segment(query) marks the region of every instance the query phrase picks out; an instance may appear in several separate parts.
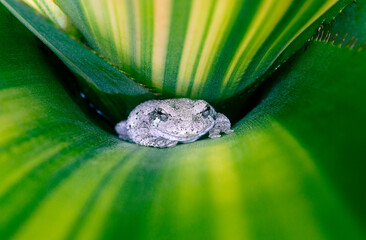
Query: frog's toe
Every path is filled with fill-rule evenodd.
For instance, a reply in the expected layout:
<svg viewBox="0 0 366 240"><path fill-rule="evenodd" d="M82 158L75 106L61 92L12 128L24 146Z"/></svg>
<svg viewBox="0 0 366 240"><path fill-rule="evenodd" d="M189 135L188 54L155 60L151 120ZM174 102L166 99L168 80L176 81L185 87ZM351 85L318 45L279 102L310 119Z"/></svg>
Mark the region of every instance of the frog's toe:
<svg viewBox="0 0 366 240"><path fill-rule="evenodd" d="M173 147L177 145L178 141L172 141L165 146L167 147Z"/></svg>
<svg viewBox="0 0 366 240"><path fill-rule="evenodd" d="M160 148L173 147L176 145L177 145L178 141L172 141L162 138L157 138L159 139L155 139L152 144L149 145L151 146Z"/></svg>
<svg viewBox="0 0 366 240"><path fill-rule="evenodd" d="M213 131L209 133L209 138L217 138L221 137L220 132L221 131Z"/></svg>
<svg viewBox="0 0 366 240"><path fill-rule="evenodd" d="M229 134L233 133L235 131L231 129L228 129L224 131L224 133Z"/></svg>
<svg viewBox="0 0 366 240"><path fill-rule="evenodd" d="M217 135L209 135L209 138L216 139L214 138L219 138L222 136L219 134Z"/></svg>

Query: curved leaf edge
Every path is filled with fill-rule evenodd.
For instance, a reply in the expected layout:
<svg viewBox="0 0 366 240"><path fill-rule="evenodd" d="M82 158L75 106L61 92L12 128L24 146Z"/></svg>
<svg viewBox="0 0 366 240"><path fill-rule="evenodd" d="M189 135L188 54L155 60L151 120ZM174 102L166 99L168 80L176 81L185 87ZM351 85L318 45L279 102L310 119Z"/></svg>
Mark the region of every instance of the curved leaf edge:
<svg viewBox="0 0 366 240"><path fill-rule="evenodd" d="M292 42L280 55L275 61L269 69L260 77L252 81L245 89L229 98L216 103L218 109L224 112L236 121L238 121L243 115L232 112L225 110L232 107L236 109L246 109L245 112L249 111L253 106L253 101L255 102L257 98L256 96L251 96L257 92L257 88L264 84L269 77L273 74L284 64L304 48L306 48L311 40L319 33L319 28L322 28L325 23L329 24L350 5L355 4L353 0L342 0L336 4L313 23ZM249 102L249 107L246 106L248 100Z"/></svg>
<svg viewBox="0 0 366 240"><path fill-rule="evenodd" d="M122 142L97 128L81 114L73 112L78 110L77 105L67 99L62 87L57 85L57 79L35 79L32 91L21 91L30 84L23 71L18 71L22 84L19 88L21 98L5 98L15 106L6 109L7 118L12 119L24 112L28 114L14 122L13 137L1 156L6 167L19 166L13 171L7 171L8 176L15 177L15 186L0 199L0 231L3 237L14 236L24 239L47 239L61 237L92 239L113 239L122 235L131 239L194 238L201 239L209 236L216 239L239 238L260 239L273 237L299 239L364 239L362 224L353 216L365 212L362 194L364 189L359 178L346 178L344 169L351 168L355 161L354 156L343 162L338 161L343 156L327 150L322 159L311 143L325 138L330 149L328 132L314 130L314 121L305 121L297 127L310 126L309 135L314 134L310 145L301 139L301 134L290 131L288 116L294 116L298 121L304 118L296 112L286 112L286 108L295 100L287 95L298 85L291 76L286 82L276 88L270 88L272 98L263 100L261 105L235 126L236 133L217 140L204 140L164 150L140 147ZM342 53L347 51L324 43L314 43L305 52L317 48L326 53L327 49ZM54 155L42 155L47 147L52 150L59 143L70 145ZM33 100L33 104L29 106L15 103L30 103L30 93L47 95ZM49 91L39 92L37 83L46 85ZM17 171L38 162L35 166L21 174ZM344 145L337 145L336 152L349 150ZM327 92L327 89L314 87L315 91ZM283 72L292 68L283 64ZM9 182L0 181L3 188ZM310 106L327 105L320 102ZM63 110L64 104L73 108ZM353 167L361 173L364 168ZM274 90L282 90L280 97ZM329 160L329 166L324 164L324 159ZM9 79L3 79L9 88ZM332 101L324 96L323 101ZM29 127L37 128L29 132ZM297 56L301 59L301 51ZM297 65L305 67L309 64ZM364 82L360 79L356 84ZM335 85L335 80L329 83ZM298 97L302 101L307 99Z"/></svg>
<svg viewBox="0 0 366 240"><path fill-rule="evenodd" d="M78 77L79 83L82 87L87 86L90 93L99 97L100 103L99 108L105 110L112 118L121 119L126 116L135 106L144 101L157 98L159 95L146 88L140 84L131 79L117 68L107 62L93 51L85 47L85 45L65 33L56 27L49 21L23 2L16 0L0 0L1 3L6 7L32 32L61 59ZM109 102L122 102L114 106Z"/></svg>

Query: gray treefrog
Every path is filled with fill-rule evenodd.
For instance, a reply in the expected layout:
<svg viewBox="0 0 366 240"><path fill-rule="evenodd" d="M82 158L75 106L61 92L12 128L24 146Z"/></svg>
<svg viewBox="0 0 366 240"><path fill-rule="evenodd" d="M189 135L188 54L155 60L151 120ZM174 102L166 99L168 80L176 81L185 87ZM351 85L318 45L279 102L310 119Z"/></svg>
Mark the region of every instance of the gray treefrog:
<svg viewBox="0 0 366 240"><path fill-rule="evenodd" d="M204 100L193 100L185 98L178 99L152 100L142 103L135 108L129 115L127 120L117 123L115 129L121 139L133 142L140 145L158 147L174 147L178 142L183 143L193 142L209 132L209 138L217 138L221 136L220 133L224 133L229 134L233 132L229 119L223 114L215 112L214 108Z"/></svg>

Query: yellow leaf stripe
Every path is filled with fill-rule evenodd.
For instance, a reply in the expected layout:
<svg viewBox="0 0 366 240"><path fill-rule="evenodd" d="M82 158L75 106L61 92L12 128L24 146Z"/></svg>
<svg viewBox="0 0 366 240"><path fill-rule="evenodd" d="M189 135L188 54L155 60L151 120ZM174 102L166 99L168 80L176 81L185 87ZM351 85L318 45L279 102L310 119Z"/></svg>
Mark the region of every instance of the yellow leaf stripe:
<svg viewBox="0 0 366 240"><path fill-rule="evenodd" d="M4 239L114 239L118 238L135 239L248 239L278 238L300 239L305 237L311 239L334 239L335 234L345 239L364 239L364 233L361 222L340 188L341 184L333 180L320 164L326 160L331 163L335 161L349 167L353 164L341 162L335 151L329 150L330 157L320 158L314 146L309 144L300 129L315 129L308 134L325 140L330 137L318 133L316 126L324 128L326 119L319 124L302 122L305 116L316 116L324 114L323 108L313 108L313 104L306 99L307 94L316 102L331 99L323 105L336 102L338 108L353 103L346 101L348 94L336 99L331 93L336 84L330 84L330 91L319 91L320 87L306 81L313 78L295 79L289 78L247 116L234 126L235 130L233 134L214 140L207 139L169 149L154 149L120 141L117 137L101 129L84 114L63 88L57 75L48 66L48 60L39 49L33 35L24 28L19 28L17 21L4 22L0 13L0 30L9 33L0 38L0 58L8 60L0 63L0 103L0 236ZM280 102L292 94L296 95L296 100L288 101L279 115L272 107L274 101ZM323 44L312 45L321 53L327 52ZM310 111L309 115L305 111L294 112L293 107L302 106ZM320 86L336 82L330 76ZM308 83L294 92L293 87L303 82ZM301 121L302 127L294 129L293 121ZM327 76L329 67L320 70L321 76ZM355 55L346 49L336 50L347 50L346 60ZM319 62L327 63L328 55ZM348 184L359 182L357 177ZM301 71L291 76L303 75ZM358 58L355 62L359 63L364 58Z"/></svg>
<svg viewBox="0 0 366 240"><path fill-rule="evenodd" d="M70 21L64 13L53 0L22 0L30 6L34 8L36 11L50 19L52 22L65 31L70 33L74 33L75 29Z"/></svg>
<svg viewBox="0 0 366 240"><path fill-rule="evenodd" d="M271 67L281 54L299 35L337 3L343 0L301 0L297 1L287 0L277 1L271 0L250 1L246 0L160 0L55 0L84 35L90 45L132 77L139 81L169 96L175 96L195 98L201 98L211 101L223 100L247 89ZM41 6L50 1L42 0L26 0L33 6Z"/></svg>

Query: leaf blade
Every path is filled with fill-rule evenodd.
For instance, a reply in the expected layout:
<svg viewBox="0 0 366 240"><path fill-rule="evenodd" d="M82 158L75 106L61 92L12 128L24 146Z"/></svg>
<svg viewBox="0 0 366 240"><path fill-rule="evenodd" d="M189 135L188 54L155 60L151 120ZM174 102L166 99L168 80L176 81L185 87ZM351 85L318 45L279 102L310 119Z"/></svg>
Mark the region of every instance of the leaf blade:
<svg viewBox="0 0 366 240"><path fill-rule="evenodd" d="M131 79L122 72L83 46L78 42L68 36L41 17L36 15L34 12L21 2L15 1L2 0L2 3L39 38L77 75L79 76L78 81L81 86L88 91L90 95L95 95L100 102L96 102L99 108L108 112L109 116L116 121L125 118L132 109L141 102L150 99L157 98L151 92ZM119 104L114 103L119 102Z"/></svg>
<svg viewBox="0 0 366 240"><path fill-rule="evenodd" d="M252 2L243 0L231 1L135 1L132 5L125 1L81 1L58 0L57 2L84 34L89 42L96 50L139 80L168 96L175 96L204 99L212 102L225 100L236 94L245 92L247 96L254 86L261 82L260 78L269 70L286 60L288 56L278 57L297 39L298 44L292 44L291 55L303 45L326 16L329 20L350 1L275 1L269 0ZM178 7L186 10L177 12ZM120 43L120 39L124 40L124 45Z"/></svg>
<svg viewBox="0 0 366 240"><path fill-rule="evenodd" d="M317 41L274 76L275 82L256 109L235 126L235 133L217 140L204 140L164 150L141 147L122 142L94 125L68 96L58 81L58 75L49 68L48 61L39 50L35 38L8 15L0 14L0 29L8 34L0 39L0 190L13 174L20 175L6 191L0 192L0 235L6 238L15 236L42 239L60 239L66 236L78 238L86 236L96 239L113 239L122 235L132 239L143 238L155 239L184 237L201 239L206 237L221 239L233 238L326 239L345 238L364 239L364 205L365 193L363 189L364 175L363 146L365 114L364 101L365 83L361 77L365 75L365 55ZM335 129L353 137L361 145L354 146L335 134ZM16 171L33 162L29 169L20 174ZM54 145L56 153L44 153ZM330 144L331 136L337 139ZM311 116L312 121L303 121ZM51 228L56 231L49 235Z"/></svg>

